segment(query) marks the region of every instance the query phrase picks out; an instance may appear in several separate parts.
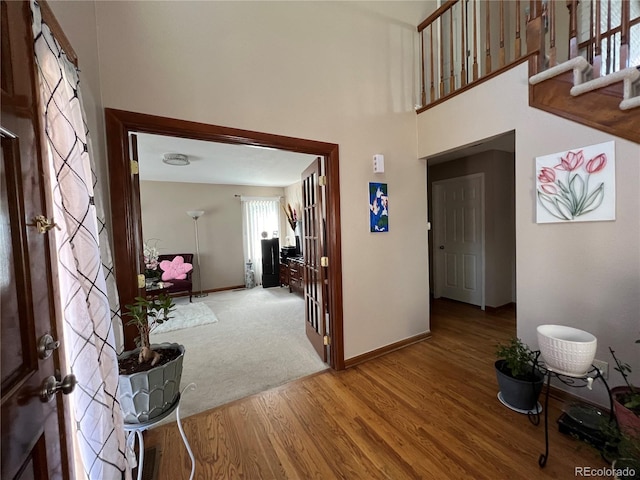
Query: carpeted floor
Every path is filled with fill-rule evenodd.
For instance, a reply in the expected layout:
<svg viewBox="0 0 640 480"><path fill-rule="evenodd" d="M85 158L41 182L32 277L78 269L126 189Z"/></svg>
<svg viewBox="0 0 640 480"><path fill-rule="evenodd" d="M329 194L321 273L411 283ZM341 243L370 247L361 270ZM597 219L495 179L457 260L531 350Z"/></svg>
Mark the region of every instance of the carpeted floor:
<svg viewBox="0 0 640 480"><path fill-rule="evenodd" d="M186 392L181 401L180 411L183 418L328 368L317 355L305 335L304 302L300 296L290 293L288 288L267 288L257 287L253 289L217 292L193 301L205 303L216 315L218 322L159 334L151 333L151 343L174 342L184 345L186 349L181 388L193 382L198 386L195 390ZM177 298L176 304L188 303L188 298ZM174 414L159 424L175 421Z"/></svg>

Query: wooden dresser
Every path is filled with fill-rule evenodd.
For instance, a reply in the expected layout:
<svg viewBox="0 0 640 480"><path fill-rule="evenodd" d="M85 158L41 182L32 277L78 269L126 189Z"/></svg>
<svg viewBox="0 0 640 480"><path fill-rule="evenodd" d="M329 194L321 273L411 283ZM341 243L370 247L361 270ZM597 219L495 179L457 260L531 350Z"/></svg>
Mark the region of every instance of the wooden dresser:
<svg viewBox="0 0 640 480"><path fill-rule="evenodd" d="M304 296L304 258L300 257L290 257L280 263L280 284L283 286L289 286L290 292L295 293L301 296Z"/></svg>

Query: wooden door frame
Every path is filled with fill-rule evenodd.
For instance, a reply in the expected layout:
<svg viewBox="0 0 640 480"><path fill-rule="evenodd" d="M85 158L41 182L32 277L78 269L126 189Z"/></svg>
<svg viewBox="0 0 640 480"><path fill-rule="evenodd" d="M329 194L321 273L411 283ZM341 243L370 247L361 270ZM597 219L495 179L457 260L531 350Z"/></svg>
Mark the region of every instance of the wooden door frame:
<svg viewBox="0 0 640 480"><path fill-rule="evenodd" d="M437 236L440 230L436 227L443 223L437 208L437 199L436 190L445 184L463 180L469 180L473 178L480 178L482 193L480 200L480 208L482 217L481 226L481 241L482 245L481 252L481 278L482 282L481 291L481 302L480 307L483 312L486 308L486 250L485 227L486 208L485 197L485 172L476 173L443 179L434 181L432 184L433 193L432 197L433 209L434 228L432 246L433 268L434 298L439 298L438 291L440 288L438 280L438 263L436 258L439 249L438 246L439 242ZM435 221L437 217L439 221Z"/></svg>
<svg viewBox="0 0 640 480"><path fill-rule="evenodd" d="M328 365L337 370L344 369L342 276L341 263L341 231L339 177L339 156L337 144L316 141L169 118L109 108L105 108L105 119L114 248L114 262L117 284L121 305L133 303L136 296L141 295L136 283L142 248L142 229L139 186L136 176L131 173L129 150L129 133L137 132L232 144L265 147L295 152L322 156L325 162L327 211L327 252L330 263L327 274L329 291L329 327L331 334L331 345ZM134 348L135 326L125 327L125 349Z"/></svg>

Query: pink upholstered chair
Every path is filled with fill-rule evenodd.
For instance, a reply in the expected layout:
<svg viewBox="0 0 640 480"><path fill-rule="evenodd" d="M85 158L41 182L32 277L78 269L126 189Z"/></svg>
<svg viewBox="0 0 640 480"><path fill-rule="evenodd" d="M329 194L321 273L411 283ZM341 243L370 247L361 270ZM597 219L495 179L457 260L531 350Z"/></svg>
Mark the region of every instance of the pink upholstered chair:
<svg viewBox="0 0 640 480"><path fill-rule="evenodd" d="M172 286L167 288L167 293L172 296L182 293L188 293L190 303L192 300L192 277L193 269L187 273L186 279L182 280L176 279L168 280L169 283L172 283ZM172 260L177 256L182 256L185 263L189 263L193 265L193 259L194 255L191 253L181 253L177 254L163 254L158 256L158 264L164 260ZM162 271L161 267L158 268Z"/></svg>

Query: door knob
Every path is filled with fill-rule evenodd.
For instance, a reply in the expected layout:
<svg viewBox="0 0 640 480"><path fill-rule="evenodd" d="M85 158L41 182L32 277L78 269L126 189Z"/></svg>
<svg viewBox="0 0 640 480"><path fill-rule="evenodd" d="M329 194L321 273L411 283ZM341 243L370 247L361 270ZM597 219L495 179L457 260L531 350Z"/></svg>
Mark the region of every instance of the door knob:
<svg viewBox="0 0 640 480"><path fill-rule="evenodd" d="M42 402L48 402L52 400L56 393L61 392L66 395L70 394L75 388L77 380L74 374L70 374L64 377L62 381L58 381L55 376L51 376L44 380L40 396Z"/></svg>
<svg viewBox="0 0 640 480"><path fill-rule="evenodd" d="M440 245L439 248L439 249L443 250L445 248L444 245Z"/></svg>
<svg viewBox="0 0 640 480"><path fill-rule="evenodd" d="M54 350L60 347L60 341L56 341L51 335L47 333L40 338L37 349L38 357L43 360L49 358Z"/></svg>

